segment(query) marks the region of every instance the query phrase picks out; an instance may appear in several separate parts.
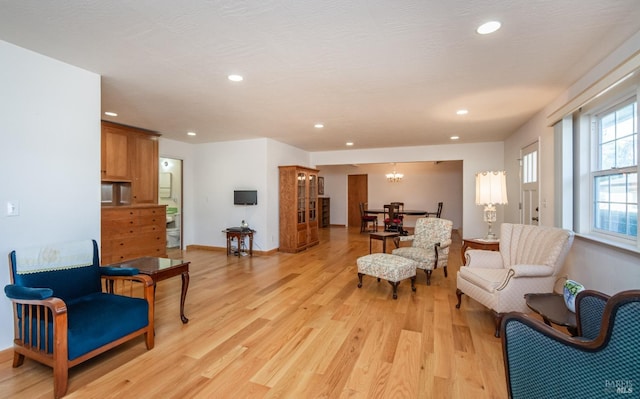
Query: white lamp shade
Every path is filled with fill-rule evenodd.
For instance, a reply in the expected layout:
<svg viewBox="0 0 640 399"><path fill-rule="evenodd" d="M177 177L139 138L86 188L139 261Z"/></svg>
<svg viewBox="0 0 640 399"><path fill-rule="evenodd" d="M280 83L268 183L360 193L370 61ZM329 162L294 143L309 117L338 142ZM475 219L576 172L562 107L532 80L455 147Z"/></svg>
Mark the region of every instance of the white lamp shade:
<svg viewBox="0 0 640 399"><path fill-rule="evenodd" d="M507 204L506 179L506 171L488 171L486 172L481 172L476 174L476 205L491 204Z"/></svg>

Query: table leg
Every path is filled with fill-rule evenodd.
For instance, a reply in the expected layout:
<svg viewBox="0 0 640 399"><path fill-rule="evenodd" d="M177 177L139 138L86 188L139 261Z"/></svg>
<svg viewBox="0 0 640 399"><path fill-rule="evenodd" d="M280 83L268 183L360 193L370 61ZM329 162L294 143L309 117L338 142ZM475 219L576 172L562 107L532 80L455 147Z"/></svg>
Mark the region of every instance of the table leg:
<svg viewBox="0 0 640 399"><path fill-rule="evenodd" d="M383 249L382 253L386 253L386 237L383 237L382 242L383 240Z"/></svg>
<svg viewBox="0 0 640 399"><path fill-rule="evenodd" d="M182 278L182 288L180 306L180 313L181 319L183 323L188 323L189 319L184 315L184 305L189 284L189 274L188 270L184 272L183 272L181 276Z"/></svg>
<svg viewBox="0 0 640 399"><path fill-rule="evenodd" d="M249 242L250 240L249 250L250 256L253 256L253 233L249 233Z"/></svg>

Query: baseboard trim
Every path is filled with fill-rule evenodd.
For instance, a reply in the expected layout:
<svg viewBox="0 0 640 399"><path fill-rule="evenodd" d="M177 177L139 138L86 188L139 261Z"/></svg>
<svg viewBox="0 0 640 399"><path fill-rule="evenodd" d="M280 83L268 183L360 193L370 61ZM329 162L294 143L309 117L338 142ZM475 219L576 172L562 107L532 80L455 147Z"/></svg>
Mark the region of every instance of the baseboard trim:
<svg viewBox="0 0 640 399"><path fill-rule="evenodd" d="M199 245L193 244L191 245L187 245L186 251L193 250L203 250L217 252L226 252L226 247L209 246L205 245ZM253 252L254 255L271 255L279 251L277 248L267 251L263 251L254 249Z"/></svg>

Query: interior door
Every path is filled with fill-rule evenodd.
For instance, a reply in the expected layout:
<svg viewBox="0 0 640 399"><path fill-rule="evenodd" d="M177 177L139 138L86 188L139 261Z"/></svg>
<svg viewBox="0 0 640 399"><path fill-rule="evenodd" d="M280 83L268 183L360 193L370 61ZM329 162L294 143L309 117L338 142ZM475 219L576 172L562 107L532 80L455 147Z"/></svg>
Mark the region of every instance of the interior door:
<svg viewBox="0 0 640 399"><path fill-rule="evenodd" d="M347 206L348 216L347 218L349 227L360 227L361 223L359 205L360 201L364 203L368 202L368 174L360 174L358 175L348 175L348 208Z"/></svg>
<svg viewBox="0 0 640 399"><path fill-rule="evenodd" d="M521 192L521 223L532 225L539 225L539 173L538 150L539 144L537 141L529 145L521 150L521 172L520 176Z"/></svg>

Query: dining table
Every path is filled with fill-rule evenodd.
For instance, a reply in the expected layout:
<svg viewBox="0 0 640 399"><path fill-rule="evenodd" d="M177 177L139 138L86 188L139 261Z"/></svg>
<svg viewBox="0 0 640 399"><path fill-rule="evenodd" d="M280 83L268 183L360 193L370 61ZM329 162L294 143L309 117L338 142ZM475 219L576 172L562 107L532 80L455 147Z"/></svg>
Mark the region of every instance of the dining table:
<svg viewBox="0 0 640 399"><path fill-rule="evenodd" d="M399 210L397 213L401 215L406 215L425 216L429 216L430 213L435 215L437 213L433 212L429 212L425 210L414 210L407 209L403 210ZM384 209L369 209L363 211L367 214L382 214L386 213Z"/></svg>

